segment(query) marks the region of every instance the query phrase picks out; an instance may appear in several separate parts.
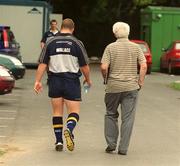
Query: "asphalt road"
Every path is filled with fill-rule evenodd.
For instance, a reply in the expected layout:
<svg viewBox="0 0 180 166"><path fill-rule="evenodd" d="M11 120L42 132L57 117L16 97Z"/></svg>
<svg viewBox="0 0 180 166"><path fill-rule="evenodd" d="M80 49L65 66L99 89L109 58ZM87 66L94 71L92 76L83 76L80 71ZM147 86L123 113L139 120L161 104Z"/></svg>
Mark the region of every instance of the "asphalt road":
<svg viewBox="0 0 180 166"><path fill-rule="evenodd" d="M27 70L25 78L16 82L16 87L11 95L0 96L0 149L6 151L6 154L0 157L0 165L5 166L82 166L121 166L180 166L180 92L172 89L167 85L176 80L180 80L180 76L170 76L166 74L154 73L146 77L145 85L139 94L139 100L135 123L129 151L127 156L122 156L115 154L107 154L103 151L106 147L103 132L103 128L105 109L103 100L104 96L104 88L98 66L91 66L93 85L88 94L83 94L83 101L81 107L81 119L75 131L75 138L76 148L74 152L68 152L65 147L64 152L56 152L54 149L54 137L51 125L51 108L47 94L46 79L44 79L44 89L43 93L37 96L33 91L33 86L35 70Z"/></svg>

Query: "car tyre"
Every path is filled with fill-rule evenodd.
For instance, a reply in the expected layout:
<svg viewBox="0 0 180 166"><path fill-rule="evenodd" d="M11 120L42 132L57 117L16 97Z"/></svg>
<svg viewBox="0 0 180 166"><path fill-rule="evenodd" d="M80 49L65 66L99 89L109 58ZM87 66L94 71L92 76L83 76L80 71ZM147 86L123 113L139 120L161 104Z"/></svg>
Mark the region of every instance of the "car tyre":
<svg viewBox="0 0 180 166"><path fill-rule="evenodd" d="M169 62L168 65L168 74L172 74L173 72L173 70L171 62Z"/></svg>
<svg viewBox="0 0 180 166"><path fill-rule="evenodd" d="M163 73L165 72L165 70L162 66L162 62L160 60L160 72Z"/></svg>
<svg viewBox="0 0 180 166"><path fill-rule="evenodd" d="M151 67L150 65L147 69L147 74L151 74Z"/></svg>

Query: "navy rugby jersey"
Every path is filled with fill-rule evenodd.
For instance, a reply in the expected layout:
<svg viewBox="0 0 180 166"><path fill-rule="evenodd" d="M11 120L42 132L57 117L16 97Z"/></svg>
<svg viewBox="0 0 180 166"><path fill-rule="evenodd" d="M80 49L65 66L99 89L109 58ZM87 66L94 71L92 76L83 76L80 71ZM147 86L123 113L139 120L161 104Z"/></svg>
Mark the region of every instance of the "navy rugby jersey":
<svg viewBox="0 0 180 166"><path fill-rule="evenodd" d="M60 32L58 30L54 33L50 30L46 32L44 33L46 34L44 34L42 39L41 42L46 43L47 42L54 37L60 35Z"/></svg>
<svg viewBox="0 0 180 166"><path fill-rule="evenodd" d="M77 77L81 76L80 67L84 66L88 64L88 58L86 50L82 42L80 41L72 35L70 34L59 34L61 35L55 37L47 42L41 53L39 61L41 63L47 64L50 74L55 75L60 75L64 77L76 78Z"/></svg>

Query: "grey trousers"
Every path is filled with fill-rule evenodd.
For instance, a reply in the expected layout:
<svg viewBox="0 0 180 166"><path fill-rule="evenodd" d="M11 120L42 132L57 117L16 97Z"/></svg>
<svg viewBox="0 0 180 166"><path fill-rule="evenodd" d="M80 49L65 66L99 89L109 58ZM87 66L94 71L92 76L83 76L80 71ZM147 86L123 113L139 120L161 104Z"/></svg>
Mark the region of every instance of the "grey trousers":
<svg viewBox="0 0 180 166"><path fill-rule="evenodd" d="M121 103L121 136L118 148L118 151L125 153L127 152L129 145L135 117L137 99L138 97L138 90L134 90L134 91L115 93L106 93L105 96L106 111L105 120L105 138L108 146L113 149L116 149L119 133L118 116L119 118L118 108Z"/></svg>

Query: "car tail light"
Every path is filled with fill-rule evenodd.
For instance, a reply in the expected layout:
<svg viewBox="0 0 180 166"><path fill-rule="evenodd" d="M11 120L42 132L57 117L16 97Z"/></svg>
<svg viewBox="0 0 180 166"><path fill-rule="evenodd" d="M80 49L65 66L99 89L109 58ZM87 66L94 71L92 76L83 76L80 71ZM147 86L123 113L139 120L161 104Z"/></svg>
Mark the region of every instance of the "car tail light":
<svg viewBox="0 0 180 166"><path fill-rule="evenodd" d="M180 52L175 54L177 55L175 56L180 56Z"/></svg>
<svg viewBox="0 0 180 166"><path fill-rule="evenodd" d="M146 61L149 63L153 62L152 61L152 57L149 55L146 56Z"/></svg>
<svg viewBox="0 0 180 166"><path fill-rule="evenodd" d="M4 44L4 48L8 48L9 47L8 36L7 31L5 30L3 30Z"/></svg>

